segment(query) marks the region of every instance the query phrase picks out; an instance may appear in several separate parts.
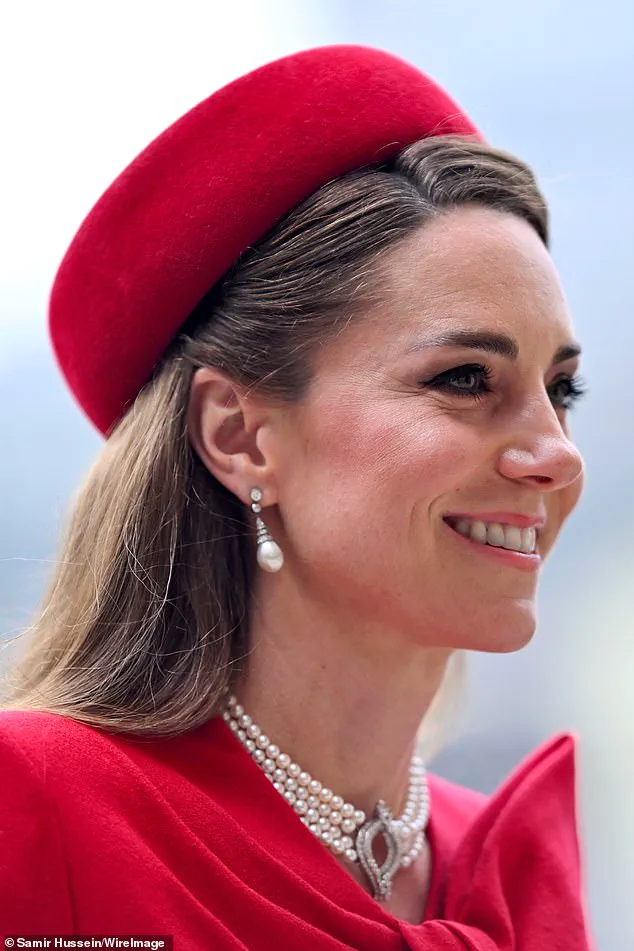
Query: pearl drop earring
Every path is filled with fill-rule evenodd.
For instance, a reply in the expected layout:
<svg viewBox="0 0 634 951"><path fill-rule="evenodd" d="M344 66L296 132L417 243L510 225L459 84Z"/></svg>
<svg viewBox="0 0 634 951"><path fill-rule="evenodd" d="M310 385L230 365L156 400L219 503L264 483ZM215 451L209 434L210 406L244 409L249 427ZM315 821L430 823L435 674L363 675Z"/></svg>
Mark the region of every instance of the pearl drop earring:
<svg viewBox="0 0 634 951"><path fill-rule="evenodd" d="M256 487L251 489L250 495L251 499L251 509L256 516L257 542L257 561L262 569L269 572L278 572L284 564L284 556L279 546L271 537L260 515L262 508L261 503L263 496L262 490Z"/></svg>

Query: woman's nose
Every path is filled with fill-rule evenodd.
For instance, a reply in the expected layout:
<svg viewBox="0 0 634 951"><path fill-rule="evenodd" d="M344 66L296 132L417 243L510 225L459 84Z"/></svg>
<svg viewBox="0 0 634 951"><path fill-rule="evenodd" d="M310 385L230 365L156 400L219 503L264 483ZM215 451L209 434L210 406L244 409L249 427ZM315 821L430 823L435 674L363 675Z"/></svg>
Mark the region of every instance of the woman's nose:
<svg viewBox="0 0 634 951"><path fill-rule="evenodd" d="M499 471L506 478L538 486L543 490L552 491L563 488L573 483L582 476L584 468L583 458L563 428L561 421L550 400L540 400L539 406L534 405L514 421L514 432L499 457Z"/></svg>

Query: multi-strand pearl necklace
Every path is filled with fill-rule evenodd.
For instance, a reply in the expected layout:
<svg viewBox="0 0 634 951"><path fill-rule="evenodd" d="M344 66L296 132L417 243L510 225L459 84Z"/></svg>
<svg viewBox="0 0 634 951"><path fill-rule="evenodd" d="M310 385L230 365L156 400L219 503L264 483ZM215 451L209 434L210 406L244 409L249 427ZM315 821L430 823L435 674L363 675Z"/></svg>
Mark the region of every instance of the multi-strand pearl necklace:
<svg viewBox="0 0 634 951"><path fill-rule="evenodd" d="M378 802L373 817L368 820L365 813L324 786L279 749L250 717L234 696L230 696L223 714L223 719L276 789L290 805L310 831L335 854L361 866L372 886L374 897L382 901L390 896L393 877L400 868L408 868L425 845L425 830L429 816L429 798L425 767L418 757L412 757L407 803L401 816L395 819L384 802ZM385 862L379 867L373 852L373 841L378 834L384 837L387 850Z"/></svg>

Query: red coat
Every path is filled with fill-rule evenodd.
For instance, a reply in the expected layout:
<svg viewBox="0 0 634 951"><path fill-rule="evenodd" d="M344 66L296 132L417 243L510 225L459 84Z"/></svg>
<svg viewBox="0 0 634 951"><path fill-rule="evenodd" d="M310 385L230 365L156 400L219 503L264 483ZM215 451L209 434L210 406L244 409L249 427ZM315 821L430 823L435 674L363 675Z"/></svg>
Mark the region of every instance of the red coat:
<svg viewBox="0 0 634 951"><path fill-rule="evenodd" d="M158 741L122 739L52 714L0 712L0 934L173 934L175 949L194 951L398 951L585 951L592 946L582 904L575 812L574 740L566 735L555 737L525 760L491 799L432 776L429 836L433 860L433 876L424 922L417 926L398 921L373 900L304 826L219 718L179 738Z"/></svg>

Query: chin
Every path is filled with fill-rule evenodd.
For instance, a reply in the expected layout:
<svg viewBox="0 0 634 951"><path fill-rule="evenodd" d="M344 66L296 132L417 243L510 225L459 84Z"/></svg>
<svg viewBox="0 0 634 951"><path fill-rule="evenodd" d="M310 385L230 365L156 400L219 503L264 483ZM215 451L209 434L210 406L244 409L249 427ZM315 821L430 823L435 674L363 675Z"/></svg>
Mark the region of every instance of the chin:
<svg viewBox="0 0 634 951"><path fill-rule="evenodd" d="M480 609L457 617L453 623L451 617L446 617L443 634L444 645L454 649L490 653L511 653L520 650L529 644L535 633L537 625L537 616L533 599L524 601L507 602L502 610Z"/></svg>
<svg viewBox="0 0 634 951"><path fill-rule="evenodd" d="M512 621L505 625L500 624L497 618L495 626L491 626L488 631L483 627L483 636L479 637L476 644L472 635L470 650L493 653L510 653L520 650L529 644L533 637L537 624L536 617L533 610L525 610L518 618L516 611Z"/></svg>

